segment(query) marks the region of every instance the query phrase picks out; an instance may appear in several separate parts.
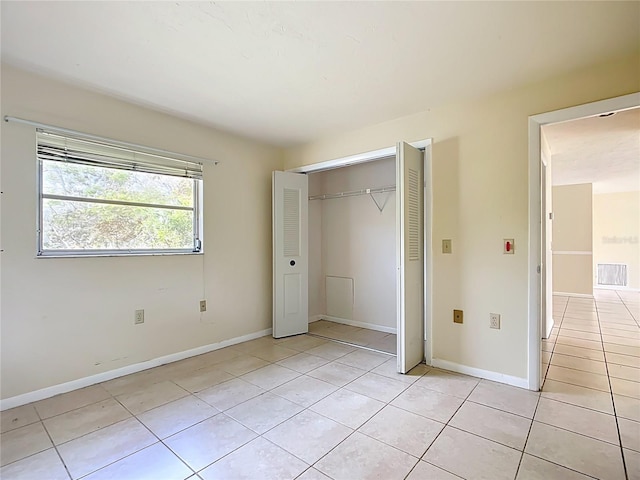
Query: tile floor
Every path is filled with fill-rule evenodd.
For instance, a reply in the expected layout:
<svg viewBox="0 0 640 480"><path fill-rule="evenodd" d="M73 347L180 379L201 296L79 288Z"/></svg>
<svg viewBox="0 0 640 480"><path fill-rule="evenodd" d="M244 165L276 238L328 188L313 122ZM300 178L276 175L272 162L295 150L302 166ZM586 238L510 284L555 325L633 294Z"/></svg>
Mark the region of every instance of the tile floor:
<svg viewBox="0 0 640 480"><path fill-rule="evenodd" d="M544 382L525 452L541 456L540 451L546 451L546 459L598 478L623 478L640 479L640 297L638 293L596 289L593 298L554 296L553 313L555 324L549 339L542 341ZM554 438L553 442L539 442L540 432L546 429ZM554 451L553 445L574 444L570 452L564 447ZM594 457L597 452L608 457L608 462L601 462Z"/></svg>
<svg viewBox="0 0 640 480"><path fill-rule="evenodd" d="M541 394L419 365L407 376L395 374L395 358L306 335L280 340L266 337L51 398L1 413L0 476L3 480L110 479L124 480L219 479L385 479L625 479L640 479L640 304L638 295L597 292L595 300L557 297L553 306L558 323L551 338L544 343L547 377Z"/></svg>
<svg viewBox="0 0 640 480"><path fill-rule="evenodd" d="M397 339L396 334L386 333L369 329L352 326L325 320L320 320L309 324L309 332L314 336L341 341L379 351L394 354L395 356L397 349Z"/></svg>

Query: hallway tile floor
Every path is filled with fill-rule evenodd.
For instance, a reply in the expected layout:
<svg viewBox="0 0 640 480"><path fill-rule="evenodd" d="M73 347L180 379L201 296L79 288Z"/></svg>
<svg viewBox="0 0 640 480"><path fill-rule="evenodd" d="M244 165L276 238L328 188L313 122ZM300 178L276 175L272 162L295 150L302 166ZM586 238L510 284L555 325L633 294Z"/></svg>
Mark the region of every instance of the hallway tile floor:
<svg viewBox="0 0 640 480"><path fill-rule="evenodd" d="M394 373L396 358L307 335L277 340L265 337L2 412L0 446L0 476L3 480L44 479L132 480L293 479L307 480L408 479L640 479L640 295L621 292L596 291L595 299L557 296L554 300L555 327L549 339L543 342L546 379L541 394L421 365L405 376Z"/></svg>

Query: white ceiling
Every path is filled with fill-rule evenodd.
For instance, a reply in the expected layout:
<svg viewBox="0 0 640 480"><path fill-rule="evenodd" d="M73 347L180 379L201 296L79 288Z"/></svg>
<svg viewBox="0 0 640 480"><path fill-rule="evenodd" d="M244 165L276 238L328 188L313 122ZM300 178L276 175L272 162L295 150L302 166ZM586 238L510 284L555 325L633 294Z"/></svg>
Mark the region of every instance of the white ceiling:
<svg viewBox="0 0 640 480"><path fill-rule="evenodd" d="M592 183L594 193L606 193L624 191L640 191L640 109L636 108L605 117L595 116L568 122L544 126L543 131L549 145L552 157L551 168L553 185L564 185Z"/></svg>
<svg viewBox="0 0 640 480"><path fill-rule="evenodd" d="M638 50L640 43L640 2L186 2L1 2L2 60L7 63L192 120L279 145L290 145L400 117L453 101L482 95L543 79Z"/></svg>

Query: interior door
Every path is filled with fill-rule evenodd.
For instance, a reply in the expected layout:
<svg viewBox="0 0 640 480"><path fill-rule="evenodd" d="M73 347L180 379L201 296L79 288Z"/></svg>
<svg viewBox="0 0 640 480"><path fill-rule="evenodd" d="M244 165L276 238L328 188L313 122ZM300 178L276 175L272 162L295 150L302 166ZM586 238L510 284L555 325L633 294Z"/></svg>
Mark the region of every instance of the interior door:
<svg viewBox="0 0 640 480"><path fill-rule="evenodd" d="M273 285L273 337L280 338L308 332L308 177L304 174L274 171L272 178Z"/></svg>
<svg viewBox="0 0 640 480"><path fill-rule="evenodd" d="M423 205L424 165L422 152L401 141L397 146L396 170L397 208L396 226L397 232L396 248L397 266L397 306L398 310L397 347L398 372L405 374L424 359L423 309L424 245L423 239L424 225Z"/></svg>

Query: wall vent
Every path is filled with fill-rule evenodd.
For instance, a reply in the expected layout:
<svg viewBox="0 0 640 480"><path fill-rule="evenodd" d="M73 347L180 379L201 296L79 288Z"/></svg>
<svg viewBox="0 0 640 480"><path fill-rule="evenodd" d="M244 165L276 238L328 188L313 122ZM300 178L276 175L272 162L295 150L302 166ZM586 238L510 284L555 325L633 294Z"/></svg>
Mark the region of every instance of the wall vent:
<svg viewBox="0 0 640 480"><path fill-rule="evenodd" d="M597 264L597 285L610 286L627 286L627 264Z"/></svg>

